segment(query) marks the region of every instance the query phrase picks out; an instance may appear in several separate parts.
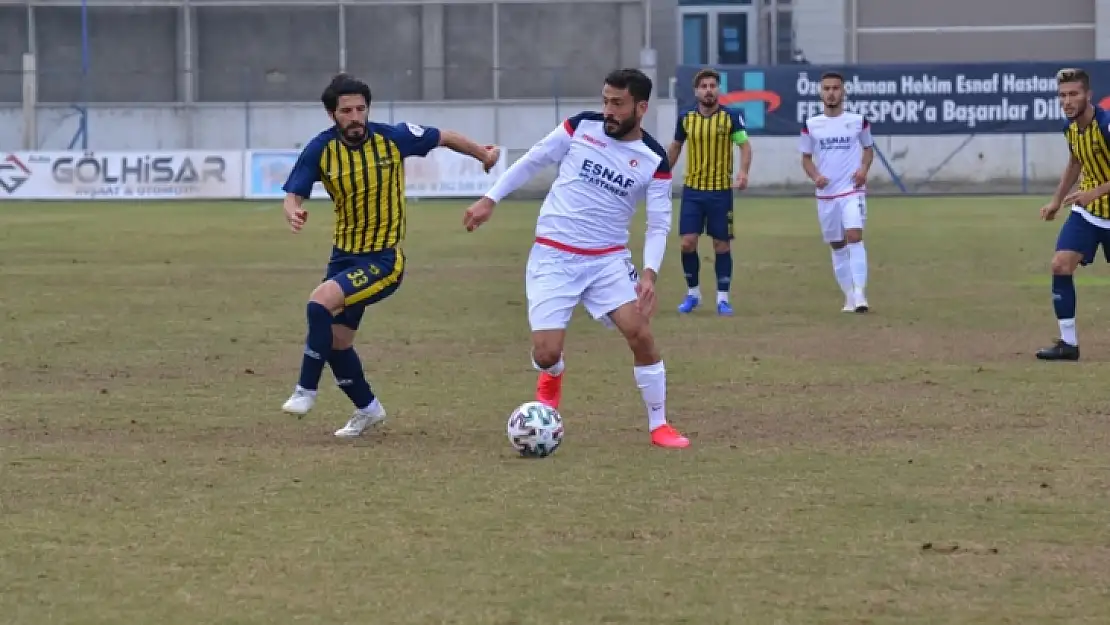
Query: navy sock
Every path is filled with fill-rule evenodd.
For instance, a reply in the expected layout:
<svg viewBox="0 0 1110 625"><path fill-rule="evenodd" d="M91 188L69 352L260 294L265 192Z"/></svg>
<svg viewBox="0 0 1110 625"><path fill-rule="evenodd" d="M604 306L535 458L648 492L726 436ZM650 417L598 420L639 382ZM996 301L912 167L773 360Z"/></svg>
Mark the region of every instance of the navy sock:
<svg viewBox="0 0 1110 625"><path fill-rule="evenodd" d="M324 305L314 302L309 302L307 306L307 317L308 329L299 382L299 386L308 390L317 390L322 372L331 352L333 316Z"/></svg>
<svg viewBox="0 0 1110 625"><path fill-rule="evenodd" d="M339 350L332 350L328 362L335 376L338 385L350 399L356 408L363 409L369 406L374 400L374 396L370 386L365 377L361 361L354 348Z"/></svg>
<svg viewBox="0 0 1110 625"><path fill-rule="evenodd" d="M731 251L717 253L715 259L715 270L717 281L717 288L718 292L727 293L730 289L733 267Z"/></svg>
<svg viewBox="0 0 1110 625"><path fill-rule="evenodd" d="M1069 275L1053 275L1052 283L1053 303L1057 319L1074 319L1076 311L1076 294L1074 284L1073 276Z"/></svg>
<svg viewBox="0 0 1110 625"><path fill-rule="evenodd" d="M687 285L691 289L697 288L699 285L700 259L697 251L689 252L681 252L681 259Z"/></svg>

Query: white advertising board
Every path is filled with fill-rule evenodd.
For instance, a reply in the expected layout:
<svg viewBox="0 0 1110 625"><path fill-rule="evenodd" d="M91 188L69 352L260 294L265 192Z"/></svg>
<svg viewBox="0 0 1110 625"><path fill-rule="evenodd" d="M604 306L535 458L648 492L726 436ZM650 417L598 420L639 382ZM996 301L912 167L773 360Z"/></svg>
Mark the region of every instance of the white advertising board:
<svg viewBox="0 0 1110 625"><path fill-rule="evenodd" d="M29 200L91 200L238 199L243 197L243 152L192 150L188 151L119 151L57 152L53 151L0 153L0 199Z"/></svg>

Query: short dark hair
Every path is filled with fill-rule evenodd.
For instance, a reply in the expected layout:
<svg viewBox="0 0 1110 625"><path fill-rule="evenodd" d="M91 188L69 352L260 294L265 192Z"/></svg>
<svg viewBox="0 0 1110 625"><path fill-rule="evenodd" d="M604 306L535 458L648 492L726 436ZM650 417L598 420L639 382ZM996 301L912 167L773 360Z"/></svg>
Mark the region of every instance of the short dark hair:
<svg viewBox="0 0 1110 625"><path fill-rule="evenodd" d="M648 101L652 92L653 84L650 78L639 69L626 68L612 71L605 78L605 84L618 89L627 89L635 102Z"/></svg>
<svg viewBox="0 0 1110 625"><path fill-rule="evenodd" d="M321 101L329 113L333 113L337 110L339 98L346 95L362 95L368 107L371 102L371 91L368 84L346 73L341 73L334 76L321 95Z"/></svg>
<svg viewBox="0 0 1110 625"><path fill-rule="evenodd" d="M703 68L696 73L694 77L692 86L696 88L704 79L711 78L715 80L718 85L720 85L720 73L714 69L710 68Z"/></svg>
<svg viewBox="0 0 1110 625"><path fill-rule="evenodd" d="M820 80L823 81L826 79L835 79L844 84L844 76L840 73L836 71L826 71L821 75Z"/></svg>
<svg viewBox="0 0 1110 625"><path fill-rule="evenodd" d="M1090 89L1090 78L1088 72L1079 68L1063 68L1058 71L1056 77L1058 85L1067 82L1080 82L1085 91Z"/></svg>

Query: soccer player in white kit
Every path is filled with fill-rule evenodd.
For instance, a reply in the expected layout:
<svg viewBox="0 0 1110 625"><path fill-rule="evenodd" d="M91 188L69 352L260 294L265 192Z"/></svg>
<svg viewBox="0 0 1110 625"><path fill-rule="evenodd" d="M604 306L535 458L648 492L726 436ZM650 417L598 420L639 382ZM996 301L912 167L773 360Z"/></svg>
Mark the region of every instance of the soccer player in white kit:
<svg viewBox="0 0 1110 625"><path fill-rule="evenodd" d="M604 79L602 112L584 112L571 117L536 144L498 179L489 192L466 210L464 224L470 232L491 218L495 205L550 164L558 165L558 174L541 207L526 270L526 288L534 367L540 371L535 399L557 409L561 400L564 369L563 350L566 330L575 307L581 302L594 318L616 328L625 336L634 356L634 376L646 406L652 445L669 448L687 448L690 441L666 422L666 372L648 321L656 308L655 284L663 259L672 219L671 173L665 149L640 126L652 91L652 81L638 69L624 69L612 72ZM646 201L647 219L643 271L637 271L627 247L629 225L641 198Z"/></svg>
<svg viewBox="0 0 1110 625"><path fill-rule="evenodd" d="M821 96L824 106L823 112L806 120L801 131L800 147L804 172L815 183L819 221L824 241L830 245L834 273L845 298L843 312L865 313L870 309L866 296L868 263L862 234L866 220L866 179L874 157L873 142L869 123L861 114L844 111L844 79L838 72L826 72L821 79Z"/></svg>

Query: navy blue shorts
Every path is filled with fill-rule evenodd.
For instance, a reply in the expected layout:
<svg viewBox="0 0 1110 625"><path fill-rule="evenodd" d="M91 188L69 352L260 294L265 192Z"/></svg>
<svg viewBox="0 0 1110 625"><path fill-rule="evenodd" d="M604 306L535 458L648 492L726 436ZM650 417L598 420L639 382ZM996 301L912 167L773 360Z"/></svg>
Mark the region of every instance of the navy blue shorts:
<svg viewBox="0 0 1110 625"><path fill-rule="evenodd" d="M1110 263L1110 229L1105 229L1090 223L1082 214L1071 210L1069 216L1062 226L1059 233L1056 246L1056 251L1071 251L1082 254L1081 265L1087 265L1095 261L1099 246L1102 246L1104 257Z"/></svg>
<svg viewBox="0 0 1110 625"><path fill-rule="evenodd" d="M342 288L345 298L343 311L335 317L334 323L344 325L357 331L366 307L389 297L398 289L403 280L405 259L401 250L394 249L358 254L353 254L334 248L326 270L325 281L334 280Z"/></svg>
<svg viewBox="0 0 1110 625"><path fill-rule="evenodd" d="M715 240L728 241L733 239L733 194L731 189L706 191L683 187L680 209L679 226L681 235L693 234L697 235L706 234Z"/></svg>

